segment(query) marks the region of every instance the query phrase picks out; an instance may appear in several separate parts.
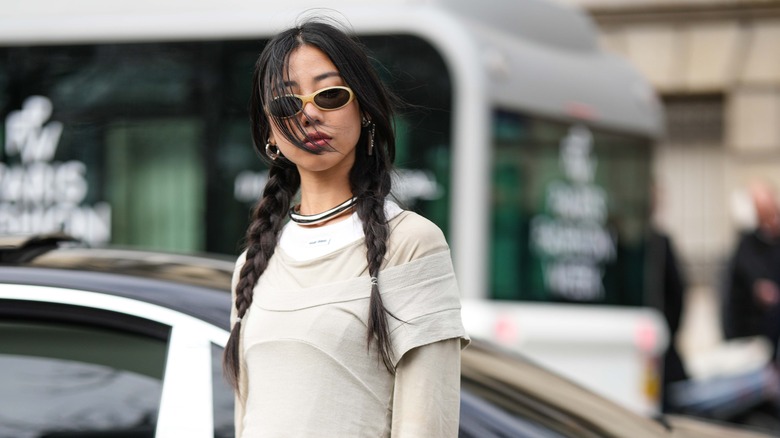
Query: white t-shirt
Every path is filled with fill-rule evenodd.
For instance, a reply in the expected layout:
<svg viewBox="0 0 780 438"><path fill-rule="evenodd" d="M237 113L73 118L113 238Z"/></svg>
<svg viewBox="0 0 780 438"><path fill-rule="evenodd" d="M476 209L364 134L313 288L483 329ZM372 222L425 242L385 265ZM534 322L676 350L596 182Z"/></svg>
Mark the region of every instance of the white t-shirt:
<svg viewBox="0 0 780 438"><path fill-rule="evenodd" d="M282 230L279 244L286 254L295 260L301 261L314 259L337 250L364 237L362 222L358 216L355 211L348 219L318 227L305 226L289 221ZM404 210L394 202L386 199L385 206L385 215L388 221L394 218Z"/></svg>

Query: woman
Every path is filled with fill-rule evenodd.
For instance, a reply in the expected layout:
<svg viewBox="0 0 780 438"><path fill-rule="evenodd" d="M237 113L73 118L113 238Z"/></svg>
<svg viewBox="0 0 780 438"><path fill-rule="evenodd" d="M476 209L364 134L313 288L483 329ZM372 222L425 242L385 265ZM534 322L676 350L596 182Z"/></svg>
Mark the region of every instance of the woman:
<svg viewBox="0 0 780 438"><path fill-rule="evenodd" d="M391 168L395 153L391 98L370 65L362 47L333 25L312 21L279 34L267 44L256 63L250 107L254 147L271 160L269 179L247 232L247 248L237 262L233 285L232 331L225 353L225 373L237 392L236 431L239 437L457 436L458 424L460 367L460 349L469 342L461 324L459 296L446 241L436 225L386 199L391 189Z"/></svg>

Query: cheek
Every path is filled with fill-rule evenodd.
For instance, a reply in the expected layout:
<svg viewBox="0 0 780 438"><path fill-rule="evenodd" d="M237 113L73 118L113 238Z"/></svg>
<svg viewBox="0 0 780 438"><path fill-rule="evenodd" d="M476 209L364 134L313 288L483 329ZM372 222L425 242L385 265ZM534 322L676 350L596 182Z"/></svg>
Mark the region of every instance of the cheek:
<svg viewBox="0 0 780 438"><path fill-rule="evenodd" d="M356 145L360 137L362 129L362 123L359 111L354 110L344 119L343 124L343 128L345 135L349 140L352 145Z"/></svg>
<svg viewBox="0 0 780 438"><path fill-rule="evenodd" d="M272 140L276 143L288 141L283 133L283 129L292 130L294 133L296 130L296 126L292 123L287 120L283 120L269 119L269 135ZM280 123L285 126L279 126Z"/></svg>
<svg viewBox="0 0 780 438"><path fill-rule="evenodd" d="M270 124L270 138L272 142L280 147L286 146L291 146L292 144L288 138L284 134L281 128L275 124ZM291 125L286 128L296 133L297 126Z"/></svg>
<svg viewBox="0 0 780 438"><path fill-rule="evenodd" d="M349 127L347 131L347 136L351 144L356 145L360 137L362 128L360 124L354 124Z"/></svg>
<svg viewBox="0 0 780 438"><path fill-rule="evenodd" d="M275 125L271 125L269 137L271 143L276 145L284 156L289 158L299 149L291 143Z"/></svg>

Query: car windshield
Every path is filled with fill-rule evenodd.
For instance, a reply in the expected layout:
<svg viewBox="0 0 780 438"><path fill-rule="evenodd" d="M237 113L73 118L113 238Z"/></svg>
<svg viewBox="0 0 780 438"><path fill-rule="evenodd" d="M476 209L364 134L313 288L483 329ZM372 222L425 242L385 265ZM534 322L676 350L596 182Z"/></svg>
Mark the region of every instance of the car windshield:
<svg viewBox="0 0 780 438"><path fill-rule="evenodd" d="M489 402L481 396L477 395L470 390L464 388L461 392L461 410L460 415L461 419L459 437L464 438L478 438L498 436L532 437L547 438L567 438L545 425L540 423L531 418L518 415L514 415L498 406Z"/></svg>
<svg viewBox="0 0 780 438"><path fill-rule="evenodd" d="M469 418L483 415L495 417L495 429L512 428L529 431L526 436L559 437L578 437L631 436L635 438L663 436L664 430L662 425L619 406L582 387L552 373L518 355L476 340L462 353L463 416ZM482 436L503 436L495 433ZM545 432L532 432L538 429ZM481 436L477 433L469 436Z"/></svg>

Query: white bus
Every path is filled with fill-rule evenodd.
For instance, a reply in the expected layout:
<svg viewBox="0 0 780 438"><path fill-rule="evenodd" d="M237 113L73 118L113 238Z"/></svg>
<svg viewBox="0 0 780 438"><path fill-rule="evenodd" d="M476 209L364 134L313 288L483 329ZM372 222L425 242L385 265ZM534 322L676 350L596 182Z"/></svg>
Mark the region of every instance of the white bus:
<svg viewBox="0 0 780 438"><path fill-rule="evenodd" d="M0 136L0 233L65 231L95 245L114 244L168 250L237 254L249 209L264 184L265 166L252 152L246 111L252 65L268 37L306 15L329 14L351 27L370 51L390 87L409 104L398 114L398 199L437 223L448 236L464 300L464 319L471 335L490 338L509 346L643 413L658 410L658 359L668 340L661 314L651 309L645 274L650 201L650 164L653 144L662 133L662 112L652 89L628 64L599 48L595 26L581 10L547 0L435 0L333 1L327 10L306 10L318 2L297 0L279 2L182 0L161 1L133 0L30 0L0 5Z"/></svg>

